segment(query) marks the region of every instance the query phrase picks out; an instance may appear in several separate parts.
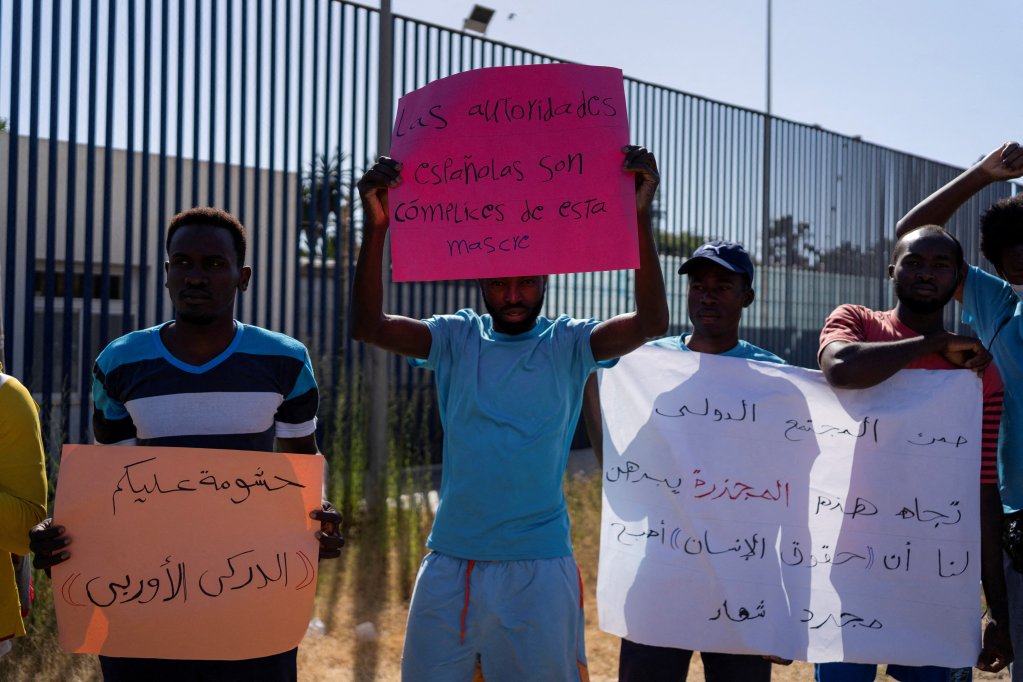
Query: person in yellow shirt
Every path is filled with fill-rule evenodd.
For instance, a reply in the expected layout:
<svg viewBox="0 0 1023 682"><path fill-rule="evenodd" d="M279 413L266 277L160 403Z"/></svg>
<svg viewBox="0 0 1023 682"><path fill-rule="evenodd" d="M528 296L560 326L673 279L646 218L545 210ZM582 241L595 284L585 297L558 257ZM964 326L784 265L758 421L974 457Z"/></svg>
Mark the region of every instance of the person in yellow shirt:
<svg viewBox="0 0 1023 682"><path fill-rule="evenodd" d="M11 638L26 634L11 555L27 556L29 549L29 529L46 517L47 497L47 484L40 424L36 405L27 389L16 379L3 373L0 365L0 656L11 648Z"/></svg>

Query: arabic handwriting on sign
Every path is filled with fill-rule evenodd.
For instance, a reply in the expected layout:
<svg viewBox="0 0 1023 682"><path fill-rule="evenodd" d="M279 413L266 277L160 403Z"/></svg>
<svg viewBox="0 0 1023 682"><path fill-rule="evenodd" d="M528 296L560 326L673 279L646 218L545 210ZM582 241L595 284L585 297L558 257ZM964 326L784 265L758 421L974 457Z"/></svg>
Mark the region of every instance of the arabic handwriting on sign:
<svg viewBox="0 0 1023 682"><path fill-rule="evenodd" d="M609 525L613 527L620 527L616 538L620 544L627 546L633 546L641 539L645 538L650 539L655 539L660 538L661 545L665 544L665 537L664 520L660 521L660 530L652 528L646 530L630 531L625 524L617 522L613 522Z"/></svg>
<svg viewBox="0 0 1023 682"><path fill-rule="evenodd" d="M900 511L895 514L903 519L915 519L919 522L928 524L933 523L935 529L942 525L954 525L959 523L962 517L962 511L958 508L959 500L953 500L948 504L951 508L947 514L936 510L922 509L920 507L919 499L915 496L912 508L904 507Z"/></svg>
<svg viewBox="0 0 1023 682"><path fill-rule="evenodd" d="M162 594L162 602L172 601L180 596L182 602L187 602L188 598L185 563L179 562L172 567L172 558L168 555L159 568L163 569L164 576L158 572L151 577L134 579L126 574L123 580L102 580L99 576L89 579L85 586L86 597L95 606L105 608L117 603L123 604L135 601L140 604L149 603ZM75 574L66 582L62 592L68 602L77 605L70 597L74 582L80 574ZM94 589L93 583L100 582ZM148 591L147 596L142 595Z"/></svg>
<svg viewBox="0 0 1023 682"><path fill-rule="evenodd" d="M635 546L641 542L655 541L676 551L682 551L691 556L702 554L715 555L734 554L745 561L755 558L764 559L766 555L767 541L757 531L747 537L736 538L730 543L712 542L709 537L709 531L705 530L701 536L687 536L683 539L684 534L681 528L676 527L668 531L665 526L665 521L661 520L658 527L630 529L624 522L610 522L617 541L624 546Z"/></svg>
<svg viewBox="0 0 1023 682"><path fill-rule="evenodd" d="M897 570L903 567L906 572L910 571L911 541L906 541L905 556L895 553L884 555L882 560L884 568L890 571ZM903 557L905 561L903 566Z"/></svg>
<svg viewBox="0 0 1023 682"><path fill-rule="evenodd" d="M865 552L861 553L845 550L836 552L832 555L830 546L825 544L820 546L820 557L816 552L812 553L807 557L803 552L798 541L793 541L789 551L780 554L781 561L791 567L803 565L808 568L813 568L819 565L827 565L840 566L856 560L864 562L863 568L870 569L874 562L874 552L872 546L867 546Z"/></svg>
<svg viewBox="0 0 1023 682"><path fill-rule="evenodd" d="M833 626L839 628L851 627L854 628L860 627L873 630L879 630L883 628L883 624L874 617L868 624L864 618L849 612L841 612L837 619L834 614L830 613L816 624L807 626L811 629L820 629L829 623ZM808 609L802 609L807 616L800 619L800 623L811 623L815 618L814 612Z"/></svg>
<svg viewBox="0 0 1023 682"><path fill-rule="evenodd" d="M756 403L749 403L743 398L740 403L741 412L724 411L718 408L710 409L709 398L704 398L702 407L697 404L696 409L687 404L683 404L676 410L663 411L659 408L655 408L655 413L663 417L676 418L689 416L704 417L710 417L713 422L730 421L742 422L748 420L752 422L756 422Z"/></svg>
<svg viewBox="0 0 1023 682"><path fill-rule="evenodd" d="M751 485L741 482L731 482L727 478L722 482L720 492L717 483L712 483L710 490L699 490L707 486L707 482L697 476L702 472L698 469L693 471L694 477L694 499L720 499L739 500L744 501L754 499L760 499L770 501L780 501L784 496L785 506L789 506L790 496L790 486L788 482L783 483L779 480L775 480L773 492L770 487L758 491Z"/></svg>
<svg viewBox="0 0 1023 682"><path fill-rule="evenodd" d="M851 509L847 510L840 498L832 498L822 495L818 495L817 503L815 511L815 515L819 515L822 510L831 511L835 512L855 518L858 516L872 516L878 514L878 509L876 505L869 500L857 496Z"/></svg>
<svg viewBox="0 0 1023 682"><path fill-rule="evenodd" d="M143 465L157 461L156 456L125 465L112 494L112 512L116 515L119 495L126 493L132 502L141 504L146 502L151 495L204 490L222 491L234 488L240 492L232 492L229 499L236 505L248 499L253 488L263 488L270 493L287 487L306 488L303 484L288 479L276 474L268 479L261 467L256 470L251 481L238 477L232 482L228 480L220 481L206 469L200 470L201 477L194 484L191 478L180 479L174 486L163 485L159 478L158 471L144 471Z"/></svg>
<svg viewBox="0 0 1023 682"><path fill-rule="evenodd" d="M766 552L766 539L756 532L745 538L735 538L734 543L714 546L709 537L709 531L705 530L701 537L688 536L684 541L678 542L681 535L681 529L677 529L672 533L670 543L672 548L676 550L680 549L691 556L705 553L709 555L721 555L731 553L735 553L737 557L747 561L752 558L764 559Z"/></svg>
<svg viewBox="0 0 1023 682"><path fill-rule="evenodd" d="M764 601L761 599L754 609L753 613L745 607L739 607L734 616L730 611L726 599L718 609L716 614L707 620L713 621L718 620L723 616L733 622L742 622L766 617L766 612L764 606Z"/></svg>
<svg viewBox="0 0 1023 682"><path fill-rule="evenodd" d="M189 586L206 597L216 598L228 591L265 589L272 586L302 590L315 581L315 567L304 552L278 552L257 560L254 550L247 550L225 558L226 566L216 570L207 569L197 575L182 561L175 561L169 555L152 574L137 577L126 574L113 579L95 575L84 583L84 598L94 606L101 608L133 603L143 605L154 601L167 602L177 600L183 603L189 601ZM74 606L88 606L77 599L76 585L82 573L71 573L60 588L60 594L65 602ZM302 578L296 582L290 576L291 565L297 557L303 570Z"/></svg>
<svg viewBox="0 0 1023 682"><path fill-rule="evenodd" d="M176 487L169 487L165 489L158 480L156 472L151 472L147 474L135 470L136 467L155 461L156 457L146 458L123 466L123 473L116 483L112 498L113 513L116 514L118 494L125 492L129 493L129 498L134 497L133 502L138 503L144 503L152 493L159 493L163 494L186 491L194 491L195 487L188 487L189 479L183 479L179 481Z"/></svg>
<svg viewBox="0 0 1023 682"><path fill-rule="evenodd" d="M638 463L631 461L627 461L624 468L617 466L609 468L605 476L607 481L611 483L617 482L621 480L625 482L638 483L645 481L649 481L656 484L659 488L662 484L671 492L677 495L682 484L682 478L673 479L666 476L662 478L655 477L641 471L641 467Z"/></svg>
<svg viewBox="0 0 1023 682"><path fill-rule="evenodd" d="M960 560L950 559L943 557L941 548L939 547L937 552L938 570L939 577L946 578L957 577L965 573L969 565L970 557L968 549L964 551L964 557Z"/></svg>
<svg viewBox="0 0 1023 682"><path fill-rule="evenodd" d="M908 439L907 442L914 445L923 446L928 446L938 444L947 444L957 448L970 442L961 435L957 435L953 440L946 437L931 437L929 438L922 433L918 433L913 439Z"/></svg>
<svg viewBox="0 0 1023 682"><path fill-rule="evenodd" d="M856 428L836 426L824 424L818 426L814 424L812 419L804 419L802 425L798 419L790 419L785 422L787 427L784 432L784 436L788 441L797 442L803 440L802 434L811 433L822 436L846 436L859 439L866 437L872 439L874 443L878 443L878 419L866 416L858 422Z"/></svg>

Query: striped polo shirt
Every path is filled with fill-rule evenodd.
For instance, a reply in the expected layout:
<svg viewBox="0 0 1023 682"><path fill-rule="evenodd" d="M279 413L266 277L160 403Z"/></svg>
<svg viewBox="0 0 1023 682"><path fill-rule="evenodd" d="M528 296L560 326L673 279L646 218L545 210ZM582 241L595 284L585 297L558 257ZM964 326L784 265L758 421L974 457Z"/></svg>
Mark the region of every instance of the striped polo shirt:
<svg viewBox="0 0 1023 682"><path fill-rule="evenodd" d="M201 366L190 365L173 356L162 343L159 330L167 324L130 333L110 343L99 356L93 369L94 431L97 443L272 451L275 437L292 438L307 436L315 431L318 394L309 355L302 343L283 334L235 322L236 334L226 350Z"/></svg>

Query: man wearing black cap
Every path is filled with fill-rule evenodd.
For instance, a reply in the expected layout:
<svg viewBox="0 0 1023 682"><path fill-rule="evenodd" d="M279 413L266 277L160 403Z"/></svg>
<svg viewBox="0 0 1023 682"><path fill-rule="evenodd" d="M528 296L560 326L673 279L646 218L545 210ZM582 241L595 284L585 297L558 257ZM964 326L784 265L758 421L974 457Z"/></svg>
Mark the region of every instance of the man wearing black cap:
<svg viewBox="0 0 1023 682"><path fill-rule="evenodd" d="M753 303L755 295L753 287L754 267L746 250L739 243L723 240L715 240L700 246L680 268L678 273L688 275L687 308L694 331L651 341L651 345L682 351L693 351L784 364L782 359L770 352L740 339L738 329L743 310ZM636 643L623 638L621 643L619 677L620 682L677 682L686 678L693 651ZM701 652L707 682L726 682L730 681L767 682L771 676L771 662L759 656ZM595 377L591 376L586 387L583 413L588 434L598 459L602 462L602 429L599 399Z"/></svg>

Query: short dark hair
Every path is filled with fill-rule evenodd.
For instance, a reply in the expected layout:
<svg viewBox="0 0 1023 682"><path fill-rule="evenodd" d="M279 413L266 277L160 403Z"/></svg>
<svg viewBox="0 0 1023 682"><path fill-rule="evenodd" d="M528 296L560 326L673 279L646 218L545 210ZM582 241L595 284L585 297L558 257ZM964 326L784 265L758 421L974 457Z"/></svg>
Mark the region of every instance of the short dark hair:
<svg viewBox="0 0 1023 682"><path fill-rule="evenodd" d="M245 229L241 222L224 210L213 207L195 207L179 213L169 223L166 236L165 248L169 256L171 240L175 232L180 228L187 225L212 227L226 229L231 233L234 244L239 266L245 265L246 239Z"/></svg>
<svg viewBox="0 0 1023 682"><path fill-rule="evenodd" d="M922 232L926 232L946 237L952 242L955 252L956 267L961 269L963 267L965 260L963 248L959 240L942 226L932 224L919 227L907 233L895 243L891 256L891 263L894 264L902 253L904 240L908 237Z"/></svg>
<svg viewBox="0 0 1023 682"><path fill-rule="evenodd" d="M1001 269L1002 256L1005 250L1023 243L1023 193L997 202L991 206L982 214L980 224L980 248L982 253L996 268Z"/></svg>

